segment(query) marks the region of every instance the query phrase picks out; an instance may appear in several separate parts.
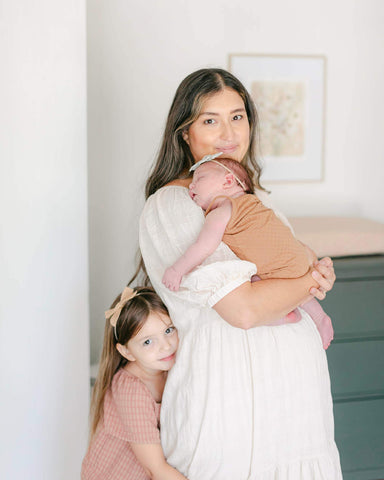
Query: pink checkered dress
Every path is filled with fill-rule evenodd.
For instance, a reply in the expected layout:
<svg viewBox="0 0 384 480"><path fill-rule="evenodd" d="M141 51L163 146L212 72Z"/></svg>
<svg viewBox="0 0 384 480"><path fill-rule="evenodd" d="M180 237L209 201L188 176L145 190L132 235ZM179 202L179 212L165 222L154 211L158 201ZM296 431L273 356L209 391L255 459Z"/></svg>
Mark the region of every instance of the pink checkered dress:
<svg viewBox="0 0 384 480"><path fill-rule="evenodd" d="M149 478L137 460L131 448L129 443L151 444L160 443L159 423L160 405L156 403L146 386L137 377L121 368L114 376L111 387L107 392L104 403L104 417L90 445L83 461L81 475L81 480L149 480Z"/></svg>

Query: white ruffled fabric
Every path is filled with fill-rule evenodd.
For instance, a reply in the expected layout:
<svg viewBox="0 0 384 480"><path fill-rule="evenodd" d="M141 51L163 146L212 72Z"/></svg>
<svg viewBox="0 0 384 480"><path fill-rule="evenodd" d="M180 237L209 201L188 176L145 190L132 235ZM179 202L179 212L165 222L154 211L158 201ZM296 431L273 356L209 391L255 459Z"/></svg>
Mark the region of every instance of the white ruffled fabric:
<svg viewBox="0 0 384 480"><path fill-rule="evenodd" d="M185 187L163 187L147 200L140 222L140 246L152 284L168 306L172 318L179 331L180 343L176 363L169 375L163 397L161 415L161 434L163 448L168 461L190 480L338 480L342 478L338 452L334 441L332 404L326 356L318 333L309 316L302 310L303 320L297 324L271 327L258 327L247 331L231 327L210 307L232 290L249 279L257 271L253 264L239 260L223 242L210 258L183 279L179 292L170 292L160 281L165 269L179 257L197 237L204 222L203 212L191 200Z"/></svg>

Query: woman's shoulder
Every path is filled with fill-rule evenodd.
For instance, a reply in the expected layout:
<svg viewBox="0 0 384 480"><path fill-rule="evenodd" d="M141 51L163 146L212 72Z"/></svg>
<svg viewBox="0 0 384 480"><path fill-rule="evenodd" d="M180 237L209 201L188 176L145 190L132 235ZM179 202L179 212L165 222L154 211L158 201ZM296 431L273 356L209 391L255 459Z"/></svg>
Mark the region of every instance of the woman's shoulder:
<svg viewBox="0 0 384 480"><path fill-rule="evenodd" d="M176 212L181 209L193 209L194 206L199 209L190 198L189 191L186 187L176 184L174 185L166 185L158 190L148 198L145 204L143 214L149 214L152 212L158 212L159 210Z"/></svg>
<svg viewBox="0 0 384 480"><path fill-rule="evenodd" d="M192 181L192 180L191 176L190 178L178 179L176 179L166 184L165 186L179 186L187 188L189 188L190 185Z"/></svg>

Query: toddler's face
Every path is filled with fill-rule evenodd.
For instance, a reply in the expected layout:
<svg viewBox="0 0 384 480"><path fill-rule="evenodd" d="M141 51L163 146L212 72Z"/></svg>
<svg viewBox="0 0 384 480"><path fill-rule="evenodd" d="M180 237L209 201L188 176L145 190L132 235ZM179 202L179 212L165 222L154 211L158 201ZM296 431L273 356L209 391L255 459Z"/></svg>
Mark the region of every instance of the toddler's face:
<svg viewBox="0 0 384 480"><path fill-rule="evenodd" d="M207 162L198 167L194 172L193 179L189 187L189 192L192 199L198 205L205 210L207 209L209 205L216 196L225 193L223 188L225 181L225 177L226 173L224 169L212 162Z"/></svg>
<svg viewBox="0 0 384 480"><path fill-rule="evenodd" d="M147 319L143 326L136 335L128 341L127 346L129 353L128 360L133 361L143 370L148 373L154 373L160 371L167 371L171 369L175 362L178 343L178 336L176 328L174 327L170 318L166 315L154 311Z"/></svg>

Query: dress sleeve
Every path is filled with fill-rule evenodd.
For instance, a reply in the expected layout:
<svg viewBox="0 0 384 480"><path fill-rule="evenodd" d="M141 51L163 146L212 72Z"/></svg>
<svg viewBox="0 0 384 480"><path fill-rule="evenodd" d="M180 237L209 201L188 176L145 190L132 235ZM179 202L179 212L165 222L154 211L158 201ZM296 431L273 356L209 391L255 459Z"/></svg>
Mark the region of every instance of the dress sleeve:
<svg viewBox="0 0 384 480"><path fill-rule="evenodd" d="M201 307L204 306L211 307L231 291L250 279L256 272L255 264L245 261L239 260L233 252L222 241L214 253L188 274L184 276L178 292L170 292L161 282L165 269L173 264L197 238L204 223L203 211L190 199L187 188L176 186L168 186L159 190L147 200L140 221L140 247L148 274L154 287L167 305L173 300L191 303Z"/></svg>
<svg viewBox="0 0 384 480"><path fill-rule="evenodd" d="M114 427L114 435L119 437L127 442L145 444L160 443L160 434L156 409L156 404L150 393L141 381L123 376L113 390L113 401L118 421L115 423L122 427L118 431Z"/></svg>

